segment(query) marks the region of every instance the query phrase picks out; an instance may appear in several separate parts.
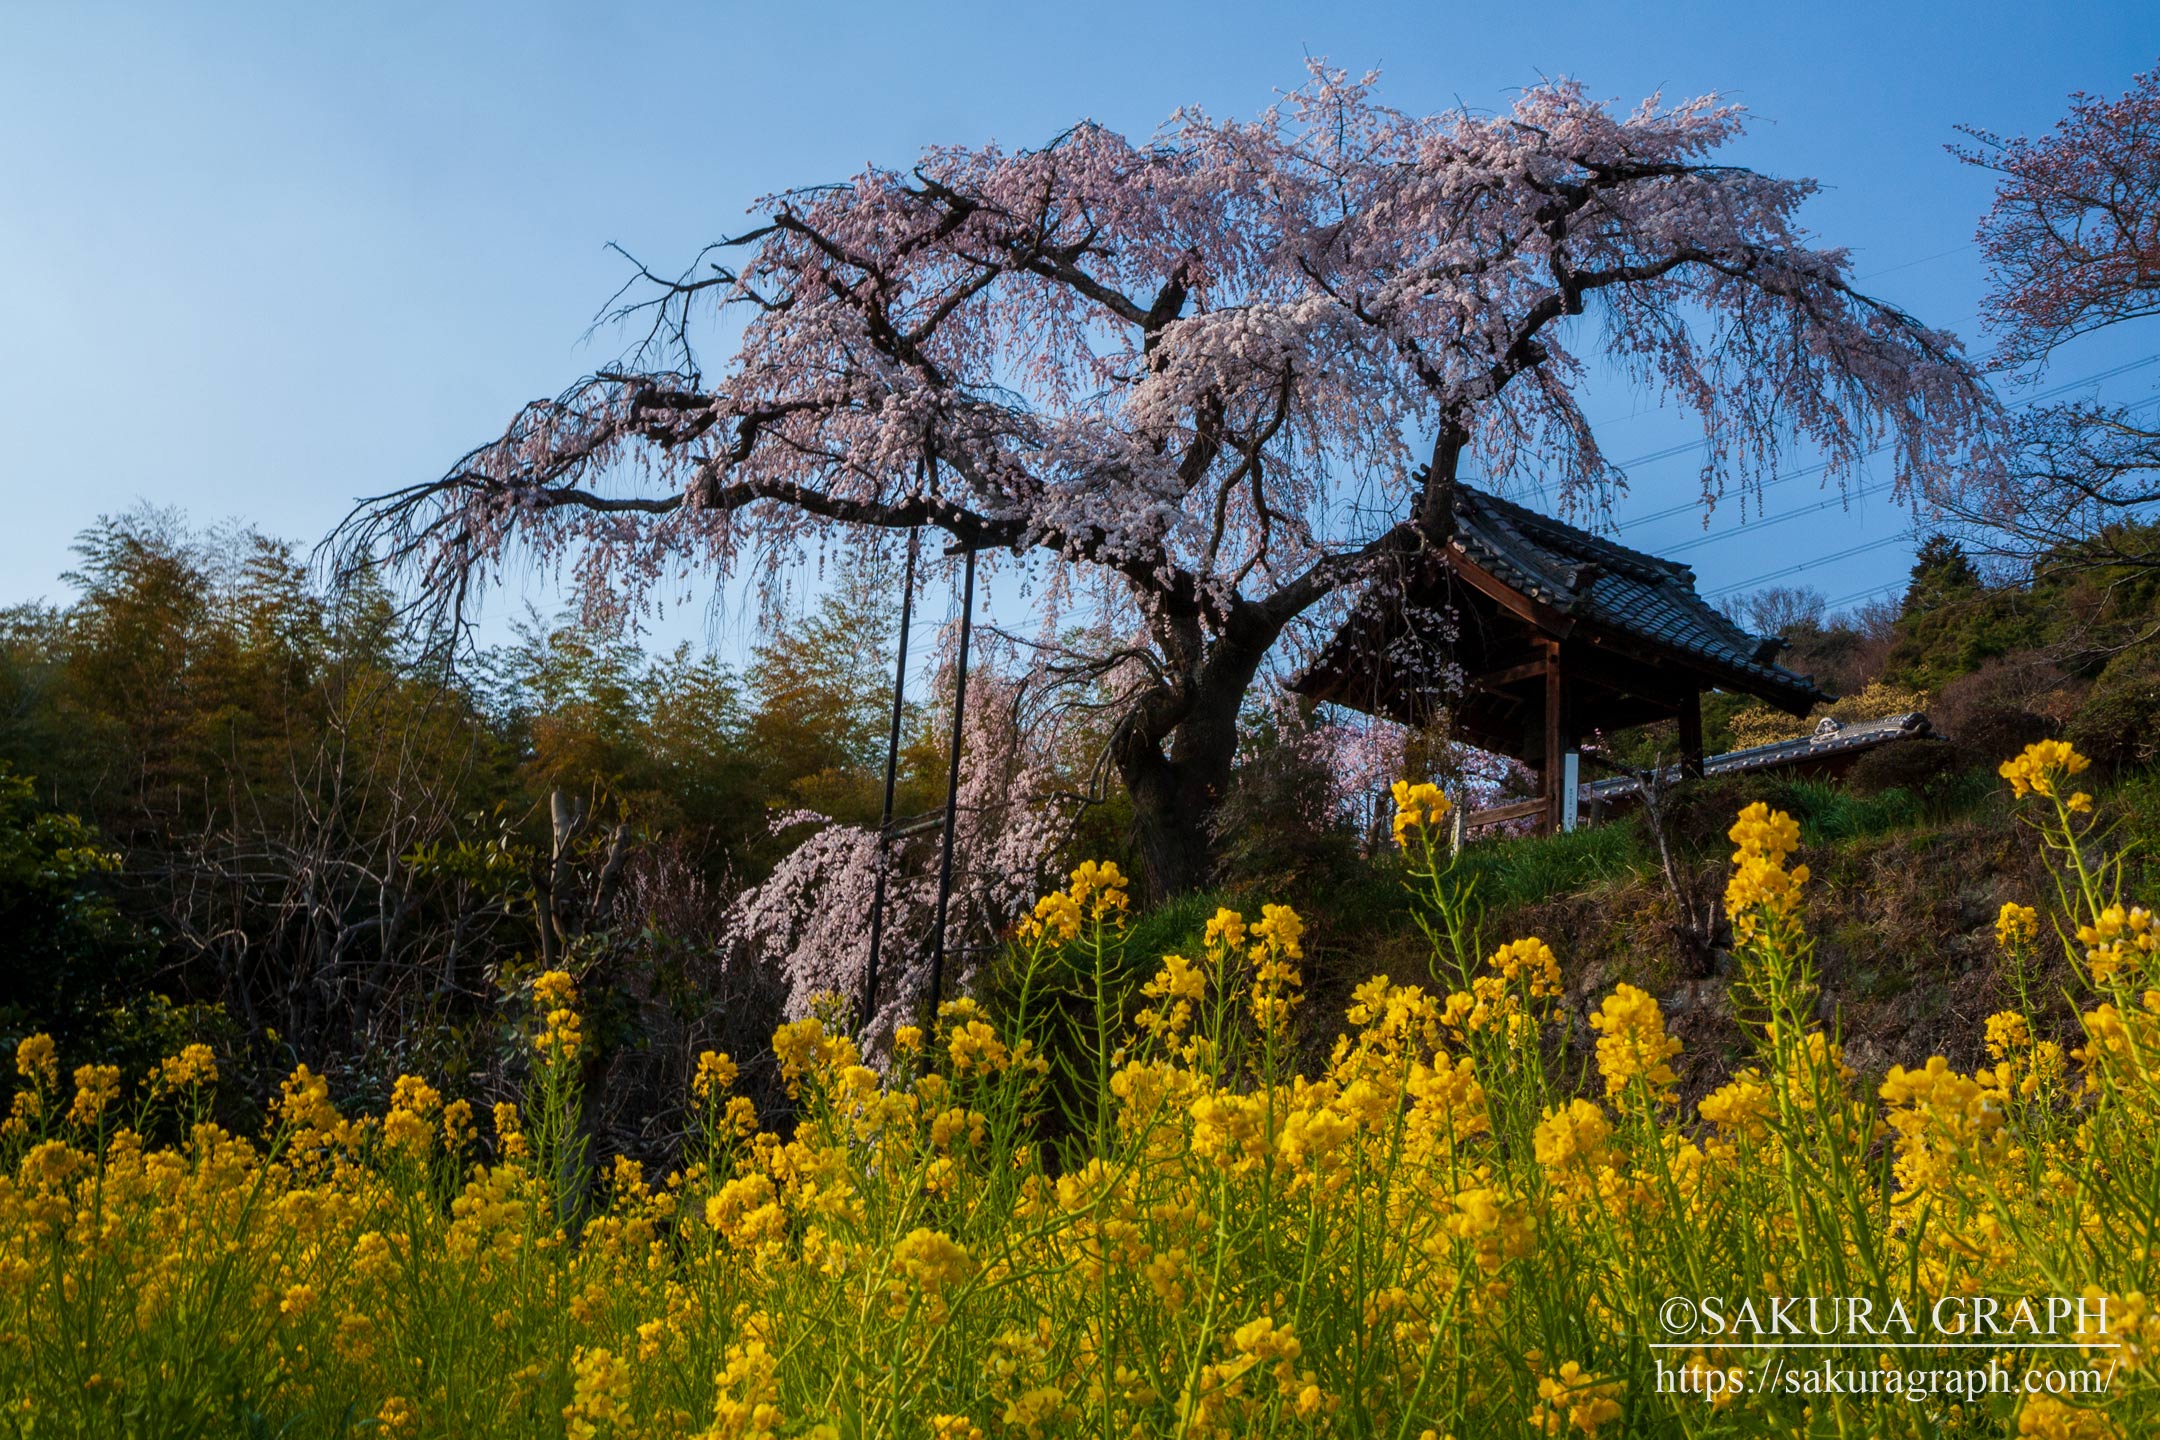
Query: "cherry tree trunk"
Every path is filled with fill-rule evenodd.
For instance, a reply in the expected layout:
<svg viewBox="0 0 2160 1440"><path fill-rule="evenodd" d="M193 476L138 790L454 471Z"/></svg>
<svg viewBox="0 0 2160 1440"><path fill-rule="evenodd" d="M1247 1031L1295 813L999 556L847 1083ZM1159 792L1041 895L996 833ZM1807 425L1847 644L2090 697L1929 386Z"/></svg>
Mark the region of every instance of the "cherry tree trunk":
<svg viewBox="0 0 2160 1440"><path fill-rule="evenodd" d="M1144 729L1131 730L1117 757L1119 771L1133 807L1133 841L1147 895L1153 902L1204 887L1213 877L1216 814L1231 781L1238 739L1238 715L1244 688L1236 679L1225 678L1201 685L1189 709L1162 742L1148 738Z"/></svg>

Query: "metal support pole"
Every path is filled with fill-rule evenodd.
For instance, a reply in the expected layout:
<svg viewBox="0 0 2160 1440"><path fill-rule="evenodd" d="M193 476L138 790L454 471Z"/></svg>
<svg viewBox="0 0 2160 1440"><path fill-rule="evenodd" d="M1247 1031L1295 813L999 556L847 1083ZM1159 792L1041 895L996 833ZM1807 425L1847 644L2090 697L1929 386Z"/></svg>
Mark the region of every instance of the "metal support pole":
<svg viewBox="0 0 2160 1440"><path fill-rule="evenodd" d="M876 841L874 886L871 907L868 957L854 1026L859 1032L868 1026L874 1014L881 949L898 760L904 714L904 696L914 584L920 540L919 528L910 528L906 555L902 607L898 630L896 666L880 825Z"/></svg>
<svg viewBox="0 0 2160 1440"><path fill-rule="evenodd" d="M976 564L976 552L971 548L966 551L950 742L950 756L930 968L930 1009L933 1022L942 997L947 921L955 838L957 802Z"/></svg>

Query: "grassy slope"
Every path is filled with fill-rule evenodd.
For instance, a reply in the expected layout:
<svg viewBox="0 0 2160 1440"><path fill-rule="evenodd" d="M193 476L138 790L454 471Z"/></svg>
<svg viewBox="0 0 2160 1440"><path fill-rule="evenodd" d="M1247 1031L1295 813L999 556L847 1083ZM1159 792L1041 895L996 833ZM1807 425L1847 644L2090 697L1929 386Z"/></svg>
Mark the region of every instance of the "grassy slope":
<svg viewBox="0 0 2160 1440"><path fill-rule="evenodd" d="M1911 1065L1940 1052L1965 1069L1980 1062L1982 1022L2008 1002L2009 982L1999 969L1992 924L2005 899L2047 906L2046 877L2030 840L1991 777L1967 777L1950 793L1925 804L1903 790L1866 798L1824 783L1760 782L1713 791L1679 821L1694 874L1707 893L1721 891L1727 855L1721 831L1738 802L1760 797L1802 819L1804 861L1813 871L1806 916L1816 941L1823 1015L1836 1017L1851 1062L1871 1081L1895 1063ZM1567 978L1573 1044L1588 1058L1587 1014L1614 984L1631 981L1659 996L1684 1043L1683 1097L1691 1100L1724 1080L1741 1047L1730 1013L1723 956L1708 979L1683 980L1671 931L1674 907L1641 822L1625 820L1556 837L1475 843L1466 856L1487 906L1487 948L1518 936L1539 935L1556 950ZM1252 913L1266 900L1288 899L1309 919L1306 1031L1316 1052L1337 1034L1350 990L1375 972L1448 990L1407 908L1393 857L1379 857L1317 882L1294 877L1181 900L1139 918L1129 953L1137 965L1170 950L1198 954L1200 927L1219 903ZM2160 838L2160 772L2095 786L2102 813L2119 821L2113 841L2132 846L2131 889L2150 896L2160 876L2152 838ZM2035 997L2058 997L2044 1013L2067 1042L2073 1021L2057 973L2038 976Z"/></svg>

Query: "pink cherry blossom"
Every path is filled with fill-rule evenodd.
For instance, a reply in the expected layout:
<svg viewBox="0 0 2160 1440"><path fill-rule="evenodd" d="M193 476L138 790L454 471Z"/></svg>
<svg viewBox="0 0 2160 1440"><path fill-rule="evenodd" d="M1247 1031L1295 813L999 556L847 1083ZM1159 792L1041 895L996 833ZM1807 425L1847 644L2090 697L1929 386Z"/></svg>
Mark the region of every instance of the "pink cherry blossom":
<svg viewBox="0 0 2160 1440"><path fill-rule="evenodd" d="M1147 877L1159 891L1205 878L1207 821L1234 763L1238 703L1288 631L1326 624L1376 567L1449 540L1457 478L1550 485L1562 509L1597 508L1625 483L1580 403L1585 379L1602 363L1700 421L1705 506L1804 451L1821 456L1833 481L1888 444L1901 497L1954 491L1984 458L1995 404L1950 337L1853 288L1846 253L1817 243L1797 220L1813 182L1769 177L1720 160L1746 117L1716 95L1616 110L1570 79L1530 88L1504 113L1406 113L1380 104L1373 81L1315 65L1307 83L1249 121L1183 110L1141 142L1085 121L1035 149L936 147L911 164L766 198L751 229L711 247L673 281L639 268L615 313L641 336L622 361L530 406L441 477L363 506L346 534L357 549L403 562L432 596L452 600L517 557L566 567L597 609L634 605L657 584L786 564L835 531L926 526L1031 573L1066 621L1048 655L1098 684L1115 669L1123 708L1106 757L1133 796ZM710 333L727 353L709 369L693 339Z"/></svg>

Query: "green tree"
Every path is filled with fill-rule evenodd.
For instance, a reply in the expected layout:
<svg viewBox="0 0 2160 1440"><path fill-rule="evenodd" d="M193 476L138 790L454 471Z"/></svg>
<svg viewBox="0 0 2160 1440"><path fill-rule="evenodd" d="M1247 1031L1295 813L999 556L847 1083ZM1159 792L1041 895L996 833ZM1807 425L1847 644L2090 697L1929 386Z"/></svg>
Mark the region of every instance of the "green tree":
<svg viewBox="0 0 2160 1440"><path fill-rule="evenodd" d="M861 569L846 573L801 620L781 626L754 650L748 675L751 705L746 737L761 762L768 791L780 803L798 805L853 823L875 823L882 803L882 776L889 730L897 603L889 576ZM902 722L911 734L925 722L918 705ZM911 645L923 647L925 627L918 624Z"/></svg>
<svg viewBox="0 0 2160 1440"><path fill-rule="evenodd" d="M2040 613L2020 586L1989 586L1959 543L1943 534L1928 536L1920 546L1896 624L1894 638L1884 663L1882 679L1934 693L1954 677L1974 671L1991 659L2042 643L2044 629Z"/></svg>
<svg viewBox="0 0 2160 1440"><path fill-rule="evenodd" d="M0 763L0 1038L10 1042L39 1031L94 1047L108 1011L139 992L149 978L152 951L144 936L128 922L104 888L106 878L119 869L120 859L81 818L42 805L30 780Z"/></svg>

